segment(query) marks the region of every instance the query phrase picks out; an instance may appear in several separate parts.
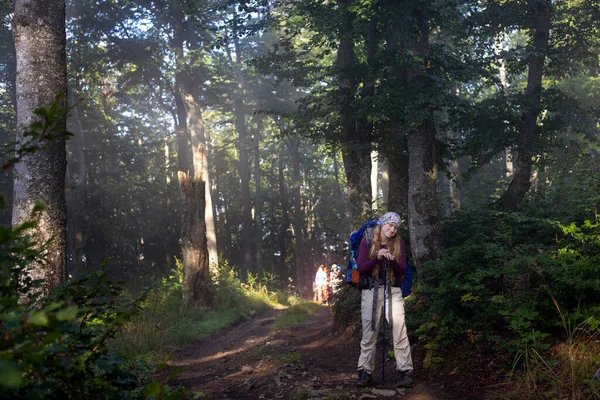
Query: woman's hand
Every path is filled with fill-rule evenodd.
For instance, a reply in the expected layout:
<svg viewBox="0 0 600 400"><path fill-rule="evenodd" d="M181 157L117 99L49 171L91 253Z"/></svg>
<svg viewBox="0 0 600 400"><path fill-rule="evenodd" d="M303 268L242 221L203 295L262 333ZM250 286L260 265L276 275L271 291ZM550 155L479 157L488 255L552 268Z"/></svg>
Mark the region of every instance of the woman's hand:
<svg viewBox="0 0 600 400"><path fill-rule="evenodd" d="M389 260L393 260L394 258L388 249L381 249L377 252L377 256L378 260L382 260L384 257L388 259Z"/></svg>

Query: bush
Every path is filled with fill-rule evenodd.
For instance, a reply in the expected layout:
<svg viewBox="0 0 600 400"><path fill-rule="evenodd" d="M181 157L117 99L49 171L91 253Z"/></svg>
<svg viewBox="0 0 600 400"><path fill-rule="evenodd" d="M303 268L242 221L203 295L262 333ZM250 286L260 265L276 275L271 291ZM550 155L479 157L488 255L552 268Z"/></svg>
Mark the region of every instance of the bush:
<svg viewBox="0 0 600 400"><path fill-rule="evenodd" d="M127 364L122 358L108 349L108 342L135 313L145 294L129 302L121 296L123 289L119 284L111 282L103 269L69 282L53 291L47 298L41 298L39 288L43 282L29 278L33 264L43 262L44 245L38 246L32 237L24 235L24 230L34 225L27 224L14 230L9 227L2 227L0 238L1 255L0 284L0 314L2 322L0 329L0 397L19 399L43 399L50 398L85 399L142 398L142 388L149 383L149 368Z"/></svg>
<svg viewBox="0 0 600 400"><path fill-rule="evenodd" d="M587 222L583 227L563 226L557 223L516 213L456 213L445 225L450 244L439 261L428 263L424 268L426 272L416 291L416 301L408 303L409 331L415 330L421 339L427 342L428 360L442 361L445 349L461 344L480 349L507 349L515 355L525 347L542 351L549 346L543 340L557 330L561 323L553 299L562 305L566 315L574 322L586 320L591 328L598 328L597 311L600 304L600 240L600 226Z"/></svg>

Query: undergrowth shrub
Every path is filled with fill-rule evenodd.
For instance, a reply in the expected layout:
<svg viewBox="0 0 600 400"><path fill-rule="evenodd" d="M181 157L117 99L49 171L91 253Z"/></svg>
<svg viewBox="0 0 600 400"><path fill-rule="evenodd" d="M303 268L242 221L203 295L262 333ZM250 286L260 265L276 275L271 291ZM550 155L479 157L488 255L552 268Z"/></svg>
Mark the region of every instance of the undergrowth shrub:
<svg viewBox="0 0 600 400"><path fill-rule="evenodd" d="M561 318L565 335L565 339L550 347L547 351L541 352L532 347L526 346L517 354L514 365L522 364L521 373L516 373L506 385L491 398L538 399L570 399L574 400L593 399L600 399L600 379L593 376L600 371L600 329L590 329L590 320L585 320L577 324L572 324L563 312L561 307L556 303L557 310Z"/></svg>
<svg viewBox="0 0 600 400"><path fill-rule="evenodd" d="M547 338L558 331L561 321L553 299L563 306L564 314L574 323L585 321L590 329L598 329L598 314L600 302L600 226L588 222L580 227L574 225L563 226L555 222L515 213L488 212L455 213L444 225L447 248L438 261L428 263L417 291L417 299L409 304L408 317L409 331L415 331L428 350L426 364L434 366L444 361L445 351L458 345L475 349L504 349L515 355L525 347L541 352L548 348Z"/></svg>
<svg viewBox="0 0 600 400"><path fill-rule="evenodd" d="M127 363L123 358L109 349L108 342L138 310L145 294L130 300L123 297L123 284L109 281L105 268L66 283L52 291L47 297L42 298L39 289L44 282L30 278L34 263L43 263L44 244L36 243L35 238L24 233L36 223L31 222L14 229L10 227L0 228L0 384L0 397L19 399L45 399L49 398L84 399L147 398L143 390L152 384L151 374L152 368L148 365ZM173 391L174 399L178 391Z"/></svg>
<svg viewBox="0 0 600 400"><path fill-rule="evenodd" d="M361 324L361 292L356 288L350 285L344 283L340 287L339 291L333 295L333 301L332 310L334 315L333 330L342 330L348 328L352 329L356 331Z"/></svg>

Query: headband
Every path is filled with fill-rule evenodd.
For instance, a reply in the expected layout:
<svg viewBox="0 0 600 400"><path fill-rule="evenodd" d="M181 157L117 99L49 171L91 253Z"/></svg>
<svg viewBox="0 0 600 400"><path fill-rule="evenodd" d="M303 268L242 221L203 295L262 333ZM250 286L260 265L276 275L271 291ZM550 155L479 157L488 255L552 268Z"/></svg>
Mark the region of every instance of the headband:
<svg viewBox="0 0 600 400"><path fill-rule="evenodd" d="M394 223L399 226L400 226L401 222L401 218L400 217L397 213L393 212L387 212L381 217L377 220L378 225L382 226L388 223Z"/></svg>

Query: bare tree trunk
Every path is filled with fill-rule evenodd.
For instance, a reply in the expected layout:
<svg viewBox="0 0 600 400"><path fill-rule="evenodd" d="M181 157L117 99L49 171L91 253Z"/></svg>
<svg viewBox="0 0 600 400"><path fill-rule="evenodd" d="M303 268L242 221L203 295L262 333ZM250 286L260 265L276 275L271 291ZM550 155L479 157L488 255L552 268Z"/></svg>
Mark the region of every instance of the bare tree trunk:
<svg viewBox="0 0 600 400"><path fill-rule="evenodd" d="M396 118L392 118L390 125L392 143L385 153L388 172L388 186L387 209L396 212L402 216L408 217L409 160L408 153L407 135L401 124ZM389 59L394 60L399 52L406 48L407 44L399 33L396 24L389 25L386 30L387 40L387 51ZM405 89L407 84L408 75L407 68L398 66L394 62L390 68L391 76L394 87L390 89L400 92Z"/></svg>
<svg viewBox="0 0 600 400"><path fill-rule="evenodd" d="M408 201L409 179L409 160L407 148L407 137L402 133L398 127L393 127L393 134L395 145L398 150L387 160L389 175L389 192L387 205L387 209L398 213L403 216L408 216Z"/></svg>
<svg viewBox="0 0 600 400"><path fill-rule="evenodd" d="M287 233L290 222L289 221L289 211L287 194L286 194L284 170L285 166L283 161L284 157L283 145L279 157L278 174L279 194L282 214L279 238L280 264L279 268L284 278L288 278L289 276L286 264L287 254L287 239L288 235Z"/></svg>
<svg viewBox="0 0 600 400"><path fill-rule="evenodd" d="M183 280L183 307L188 308L207 305L211 304L210 295L211 291L207 252L205 252L206 246L206 236L204 228L204 195L205 186L203 181L193 179L183 172L179 170L178 177L182 200L181 206L182 210L182 224L181 243L184 269Z"/></svg>
<svg viewBox="0 0 600 400"><path fill-rule="evenodd" d="M67 99L66 66L65 0L16 0L14 4L14 39L16 55L17 136L16 134L17 148L21 147L25 139L23 133L30 124L38 120L34 113L35 109L49 106L59 98L59 107L64 108ZM13 225L18 225L32 218L32 211L37 200L42 200L46 207L37 216L38 224L34 231L41 243L52 240L46 250L46 263L34 263L30 276L34 279L43 279L43 286L39 289L43 297L52 289L66 279L66 234L67 220L65 196L66 148L64 141L60 140L41 151L23 156L20 162L14 167L13 218ZM66 119L61 119L56 133L63 134L66 130Z"/></svg>
<svg viewBox="0 0 600 400"><path fill-rule="evenodd" d="M79 110L80 106L74 92L75 88L71 87L68 91L69 101L69 106L72 107L73 136L66 145L71 149L70 153L71 157L67 165L71 164L74 166L68 170L71 172L66 175L67 187L66 197L70 207L74 208L73 212L68 213L67 246L67 273L74 276L78 276L81 273L83 249L86 241L86 227L85 218L87 211L87 190L83 127Z"/></svg>
<svg viewBox="0 0 600 400"><path fill-rule="evenodd" d="M262 267L262 201L261 178L261 169L260 165L261 161L260 152L260 142L263 125L263 117L259 115L256 121L256 131L254 137L255 167L255 226L256 232L255 236L256 252L256 270L259 278L263 276Z"/></svg>
<svg viewBox="0 0 600 400"><path fill-rule="evenodd" d="M194 306L211 304L211 281L209 269L205 219L205 184L203 180L205 159L205 148L204 127L199 106L196 102L191 87L191 80L184 64L182 15L177 12L173 18L174 38L174 46L177 67L176 84L177 111L179 120L178 135L186 134L185 142L191 142L192 148L192 171L188 172L190 168L179 159L179 166L178 179L181 195L181 206L182 230L180 239L183 259L183 307L189 308ZM189 119L191 129L189 134L186 126ZM187 149L178 148L178 154Z"/></svg>
<svg viewBox="0 0 600 400"><path fill-rule="evenodd" d="M502 52L502 39L503 35L496 35L495 43L495 49L494 51L499 64L498 73L499 71L499 79L502 91L506 94L508 87L508 83L506 73L506 63L503 57ZM503 156L505 163L505 174L506 178L510 178L513 174L513 165L511 152L511 148L505 148Z"/></svg>
<svg viewBox="0 0 600 400"><path fill-rule="evenodd" d="M387 161L383 158L382 158L380 153L381 176L381 180L382 200L384 209L389 209L388 205L389 201L389 165Z"/></svg>
<svg viewBox="0 0 600 400"><path fill-rule="evenodd" d="M435 129L432 112L428 112L418 128L410 131L408 137L409 171L408 210L409 233L411 240L411 249L417 273L420 278L424 276L423 266L426 261L438 259L443 243L443 239L440 224L436 189L437 183L437 152L435 138ZM427 63L428 43L428 34L429 30L427 17L423 10L416 10L415 15L418 26L418 40L413 45L418 55ZM424 77L419 69L409 70L408 78L411 84L422 85Z"/></svg>
<svg viewBox="0 0 600 400"><path fill-rule="evenodd" d="M8 226L12 224L13 173L11 169L6 169L0 176L0 191L4 197L5 205L3 209L0 209L0 223L4 226ZM6 59L7 68L6 72L8 76L5 83L10 94L11 102L13 109L16 115L17 102L16 95L16 59L14 41L7 41L6 45L10 50L3 55ZM1 148L8 150L7 146L15 140L14 132L16 131L15 126L16 118L5 121L6 127L6 134L0 138L0 144ZM4 159L0 161L4 164ZM14 151L13 147L10 152Z"/></svg>
<svg viewBox="0 0 600 400"><path fill-rule="evenodd" d="M334 152L332 156L333 160L334 169L335 181L335 187L336 195L338 199L341 198L342 194L341 186L339 176L339 171L338 156L337 152Z"/></svg>
<svg viewBox="0 0 600 400"><path fill-rule="evenodd" d="M370 180L371 168L371 147L370 138L361 136L361 132L357 130L355 103L356 81L354 77L354 49L353 28L355 16L351 9L354 4L354 0L340 0L341 21L340 34L340 41L336 61L339 72L341 105L340 112L340 122L343 140L343 147L342 152L348 187L351 217L354 223L361 221L371 213L371 184Z"/></svg>
<svg viewBox="0 0 600 400"><path fill-rule="evenodd" d="M422 266L426 261L438 259L443 242L439 218L436 188L437 174L436 148L435 143L435 131L434 124L430 121L424 123L416 130L409 133L408 137L409 159L409 180L408 203L409 229L413 257L419 276L423 276Z"/></svg>
<svg viewBox="0 0 600 400"><path fill-rule="evenodd" d="M544 63L548 49L551 11L552 4L550 0L541 0L535 3L536 8L533 13L533 26L532 30L533 38L533 49L528 61L528 75L526 96L518 142L518 150L513 178L506 192L498 201L498 205L504 210L512 210L517 208L525 196L531 185L530 177L533 163L532 159L533 155L532 147L538 135L537 119L541 109L541 98Z"/></svg>
<svg viewBox="0 0 600 400"><path fill-rule="evenodd" d="M379 173L378 164L378 152L372 152L371 155L371 186L372 190L371 201L374 208L378 209L378 171Z"/></svg>
<svg viewBox="0 0 600 400"><path fill-rule="evenodd" d="M237 81L237 90L234 96L233 104L236 117L235 124L239 137L239 170L241 182L242 224L242 239L243 269L247 277L252 269L252 223L250 193L250 171L246 144L247 138L246 113L244 101L244 94L245 82L241 66L242 62L241 48L235 36L233 40L236 56L234 61L228 47L228 55L230 63L235 70Z"/></svg>
<svg viewBox="0 0 600 400"><path fill-rule="evenodd" d="M294 200L294 225L296 277L298 290L305 293L308 289L308 282L304 279L306 270L305 259L304 228L304 215L302 207L301 194L300 154L299 151L300 141L297 135L288 140L289 147L291 152L294 184L293 190Z"/></svg>
<svg viewBox="0 0 600 400"><path fill-rule="evenodd" d="M205 219L207 242L208 249L209 265L214 271L218 271L219 264L218 255L217 235L216 231L215 216L212 198L211 182L209 172L208 149L206 145L203 162L203 179L206 185L205 192Z"/></svg>
<svg viewBox="0 0 600 400"><path fill-rule="evenodd" d="M166 200L166 209L167 221L171 221L173 217L173 211L172 206L173 200L173 196L170 189L171 180L170 147L168 137L167 120L164 116L164 141L163 145L164 153L164 164L165 182L167 189L165 194ZM171 247L168 242L166 245L165 260L163 270L164 273L168 273L170 268L172 268L173 259L174 255L171 251ZM170 223L166 233L170 237L175 237L175 232L171 229L171 225Z"/></svg>

